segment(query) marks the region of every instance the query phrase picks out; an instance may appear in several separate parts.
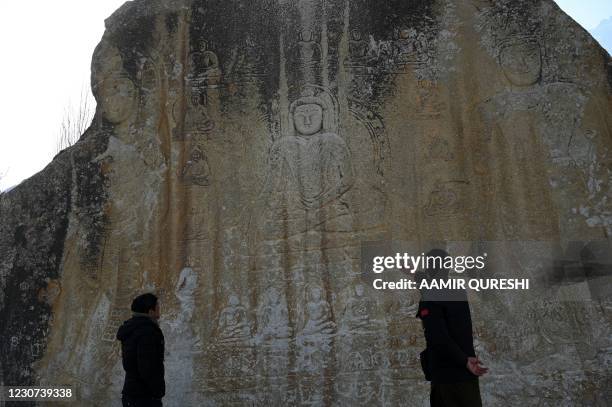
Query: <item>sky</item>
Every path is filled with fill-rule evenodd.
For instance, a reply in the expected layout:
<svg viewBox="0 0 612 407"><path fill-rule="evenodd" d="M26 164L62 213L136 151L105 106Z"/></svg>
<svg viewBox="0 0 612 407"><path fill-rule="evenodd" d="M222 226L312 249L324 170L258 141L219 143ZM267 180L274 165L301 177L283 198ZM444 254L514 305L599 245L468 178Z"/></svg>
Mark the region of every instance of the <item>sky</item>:
<svg viewBox="0 0 612 407"><path fill-rule="evenodd" d="M0 181L0 191L13 186L43 169L52 159L56 152L57 136L65 110L70 103L77 104L83 89L89 92L91 56L104 31L104 20L123 4L126 0L34 0L22 1L0 0L0 118L2 125L0 132L0 175L5 174Z"/></svg>
<svg viewBox="0 0 612 407"><path fill-rule="evenodd" d="M606 19L612 15L612 0L556 0L556 3L568 14L576 21L588 30L594 30L601 21Z"/></svg>
<svg viewBox="0 0 612 407"><path fill-rule="evenodd" d="M0 191L16 185L44 168L56 154L58 133L66 108L79 102L82 92L90 93L89 84L91 56L104 31L104 20L123 4L125 0L38 0L18 1L0 0L0 51L2 55L0 67L0 117L3 129L0 133ZM558 4L579 23L588 30L592 30L603 20L612 16L612 0L557 0Z"/></svg>

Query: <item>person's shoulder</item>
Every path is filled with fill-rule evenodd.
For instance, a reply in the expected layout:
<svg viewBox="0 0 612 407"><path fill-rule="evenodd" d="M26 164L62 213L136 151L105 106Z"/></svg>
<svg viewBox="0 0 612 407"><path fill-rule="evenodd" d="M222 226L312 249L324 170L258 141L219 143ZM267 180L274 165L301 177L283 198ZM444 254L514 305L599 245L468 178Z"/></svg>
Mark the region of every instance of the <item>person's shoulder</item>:
<svg viewBox="0 0 612 407"><path fill-rule="evenodd" d="M161 334L161 331L159 327L154 321L149 318L143 317L139 317L139 320L137 325L135 329L136 330L141 334L156 333L159 331Z"/></svg>
<svg viewBox="0 0 612 407"><path fill-rule="evenodd" d="M137 342L141 344L155 344L164 342L164 337L162 332L160 328L154 322L150 323L152 324L142 325L137 333L138 338Z"/></svg>
<svg viewBox="0 0 612 407"><path fill-rule="evenodd" d="M445 311L450 313L454 315L468 313L470 312L469 308L469 304L467 299L456 299L454 300L444 301L441 306L443 307Z"/></svg>
<svg viewBox="0 0 612 407"><path fill-rule="evenodd" d="M430 299L424 299L419 302L419 307L426 307L424 306L438 308L443 306L444 304L444 302Z"/></svg>
<svg viewBox="0 0 612 407"><path fill-rule="evenodd" d="M417 312L416 317L422 319L430 315L435 314L441 311L443 306L440 301L421 300L419 304Z"/></svg>

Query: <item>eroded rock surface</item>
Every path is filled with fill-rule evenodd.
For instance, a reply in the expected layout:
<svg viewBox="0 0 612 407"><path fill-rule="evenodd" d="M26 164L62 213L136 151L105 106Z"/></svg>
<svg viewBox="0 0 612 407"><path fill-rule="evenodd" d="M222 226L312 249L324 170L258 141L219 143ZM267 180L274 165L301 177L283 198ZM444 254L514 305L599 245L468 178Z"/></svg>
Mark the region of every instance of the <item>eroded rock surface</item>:
<svg viewBox="0 0 612 407"><path fill-rule="evenodd" d="M360 246L366 240L514 242L497 254L506 269L519 276L541 277L542 271L528 263L534 247L529 241L555 242L561 250L571 241L604 241L603 255L609 254L612 225L612 67L609 55L550 0L380 1L376 0L134 1L126 3L106 21L107 30L92 59L92 85L99 106L92 126L75 146L59 154L45 170L0 197L0 381L5 384L65 383L77 388L82 405L118 405L123 376L115 330L128 316L131 297L148 289L160 293L166 339L167 405L426 405L429 391L417 360L424 343L415 312L416 293L377 293L360 278ZM611 318L609 297L588 297L593 280L577 302L508 293L472 305L478 350L493 372L480 382L486 405L610 405Z"/></svg>

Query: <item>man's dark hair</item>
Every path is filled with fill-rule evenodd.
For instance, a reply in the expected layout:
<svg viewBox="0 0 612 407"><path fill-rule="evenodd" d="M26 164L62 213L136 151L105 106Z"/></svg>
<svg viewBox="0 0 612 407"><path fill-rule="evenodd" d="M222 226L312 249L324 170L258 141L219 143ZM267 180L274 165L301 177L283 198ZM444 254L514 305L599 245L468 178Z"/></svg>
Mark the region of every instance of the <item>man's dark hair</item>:
<svg viewBox="0 0 612 407"><path fill-rule="evenodd" d="M150 293L146 293L141 295L137 297L132 301L131 308L132 312L144 313L148 313L149 310L155 309L156 305L157 305L158 299L154 294Z"/></svg>

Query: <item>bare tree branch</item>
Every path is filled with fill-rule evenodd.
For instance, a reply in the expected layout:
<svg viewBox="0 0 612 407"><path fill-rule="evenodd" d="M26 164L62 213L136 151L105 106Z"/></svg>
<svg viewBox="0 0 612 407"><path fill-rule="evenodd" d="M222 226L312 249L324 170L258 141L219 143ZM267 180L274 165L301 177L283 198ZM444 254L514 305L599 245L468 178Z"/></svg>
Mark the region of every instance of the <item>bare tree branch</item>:
<svg viewBox="0 0 612 407"><path fill-rule="evenodd" d="M9 168L8 168L4 170L0 169L0 182L8 174L9 170ZM3 191L3 189L1 183L0 184L0 195Z"/></svg>
<svg viewBox="0 0 612 407"><path fill-rule="evenodd" d="M80 94L80 98L77 106L74 106L71 101L64 110L64 113L57 138L56 149L57 153L75 144L91 123L95 110L95 103L90 93L83 87Z"/></svg>

